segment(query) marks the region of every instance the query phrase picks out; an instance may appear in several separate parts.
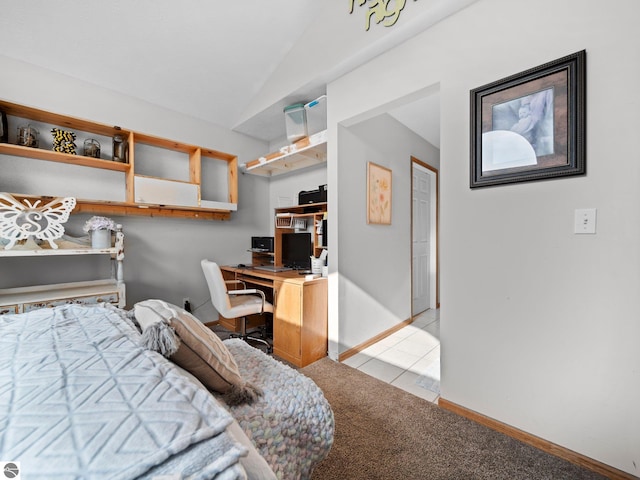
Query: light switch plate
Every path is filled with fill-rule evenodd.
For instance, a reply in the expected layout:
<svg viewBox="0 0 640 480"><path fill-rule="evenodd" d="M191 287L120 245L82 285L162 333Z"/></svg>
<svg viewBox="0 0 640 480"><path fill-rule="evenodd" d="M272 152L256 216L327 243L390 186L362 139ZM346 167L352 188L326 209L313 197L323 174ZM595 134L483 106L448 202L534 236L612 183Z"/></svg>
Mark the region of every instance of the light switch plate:
<svg viewBox="0 0 640 480"><path fill-rule="evenodd" d="M574 232L576 234L596 234L596 209L595 208L591 209L575 209Z"/></svg>

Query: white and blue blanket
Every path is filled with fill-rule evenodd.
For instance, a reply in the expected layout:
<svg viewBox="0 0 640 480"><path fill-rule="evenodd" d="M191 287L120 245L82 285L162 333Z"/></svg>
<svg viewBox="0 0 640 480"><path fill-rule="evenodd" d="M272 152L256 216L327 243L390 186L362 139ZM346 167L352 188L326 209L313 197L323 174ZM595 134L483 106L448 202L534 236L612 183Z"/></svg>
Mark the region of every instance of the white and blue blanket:
<svg viewBox="0 0 640 480"><path fill-rule="evenodd" d="M42 309L19 315L0 315L0 460L20 462L22 479L118 479L151 478L160 474L179 479L242 479L246 476L238 461L248 451L224 431L233 419L223 406L205 390L187 379L166 359L139 346L139 334L121 311L109 306L67 305L50 309Z"/></svg>

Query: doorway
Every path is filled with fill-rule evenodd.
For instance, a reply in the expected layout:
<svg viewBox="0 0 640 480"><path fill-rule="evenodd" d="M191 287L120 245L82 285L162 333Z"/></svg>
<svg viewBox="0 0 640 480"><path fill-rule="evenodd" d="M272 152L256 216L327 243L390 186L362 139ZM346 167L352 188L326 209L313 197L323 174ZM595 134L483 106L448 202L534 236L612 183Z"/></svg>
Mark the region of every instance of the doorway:
<svg viewBox="0 0 640 480"><path fill-rule="evenodd" d="M412 193L411 250L412 318L428 309L435 309L439 307L438 246L438 170L415 157L411 157Z"/></svg>

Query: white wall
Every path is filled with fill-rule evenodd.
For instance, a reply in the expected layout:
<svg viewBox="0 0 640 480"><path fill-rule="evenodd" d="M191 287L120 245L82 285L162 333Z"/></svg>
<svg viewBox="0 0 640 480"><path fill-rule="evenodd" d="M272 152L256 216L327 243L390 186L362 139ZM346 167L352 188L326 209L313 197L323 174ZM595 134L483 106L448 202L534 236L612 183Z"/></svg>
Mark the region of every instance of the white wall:
<svg viewBox="0 0 640 480"><path fill-rule="evenodd" d="M440 20L477 0L432 0L428 2L413 2L404 9L398 22L403 28L377 28L373 23L368 32L365 28L368 11L367 5L355 5L352 15L342 2L318 2L315 19L291 48L284 59L268 77L261 87L260 93L253 98L238 123L255 120L254 116L269 110L272 115L279 115L285 105L313 99L306 96L310 88L316 88L318 95L322 94L325 83L350 70L353 65L352 60L364 62L395 46ZM281 105L279 111L273 109L274 104ZM268 121L273 121L276 117L270 117Z"/></svg>
<svg viewBox="0 0 640 480"><path fill-rule="evenodd" d="M223 263L249 262L250 235L261 234L271 228L272 219L268 204L269 184L266 179L250 175L239 175L238 212L232 212L230 221L214 221L142 217L114 217L115 221L123 224L125 233L125 263L124 276L127 287L127 302L129 306L145 298L161 298L180 305L183 297L190 297L193 306L205 305L195 312L203 321L218 318L208 301L209 296L199 262L204 257ZM119 125L123 128L235 154L240 164L264 154L268 147L265 143L194 118L175 113L135 99L5 57L0 55L0 97L5 100L100 123ZM109 272L109 265L103 265L95 259L47 259L42 263L27 259L12 258L0 264L0 288L13 286L33 284L35 278L44 283L88 279L96 272ZM66 225L68 234L83 236L82 225L89 215L73 215ZM73 182L80 182L79 177L61 178L46 176L52 189L65 188L73 190ZM19 169L20 158L16 164L5 158L0 160L2 168ZM40 175L53 164L44 161L37 171ZM11 182L0 180L3 189L13 191ZM4 169L2 179L12 172Z"/></svg>
<svg viewBox="0 0 640 480"><path fill-rule="evenodd" d="M515 2L511 0L481 0L429 30L330 84L328 183L339 187L330 197L330 214L338 216L340 226L361 221L362 212L342 206L362 202L362 193L340 179L350 159L342 155L343 137L350 134L340 126L395 99L430 85L441 83L441 300L442 396L446 399L637 476L640 472L640 327L637 297L640 286L640 166L635 139L640 128L638 85L640 77L637 20L640 14L640 3L634 0L590 1L576 0ZM587 176L474 190L469 189L469 90L583 49L587 50ZM342 332L365 328L371 318L353 314L355 305L364 299L342 294L352 280L346 273L356 269L357 252L341 236L339 249L330 280L330 334L335 342ZM575 208L598 208L598 233L590 236L572 234ZM367 243L373 252L384 244L374 237ZM398 289L387 292L387 297L405 294Z"/></svg>

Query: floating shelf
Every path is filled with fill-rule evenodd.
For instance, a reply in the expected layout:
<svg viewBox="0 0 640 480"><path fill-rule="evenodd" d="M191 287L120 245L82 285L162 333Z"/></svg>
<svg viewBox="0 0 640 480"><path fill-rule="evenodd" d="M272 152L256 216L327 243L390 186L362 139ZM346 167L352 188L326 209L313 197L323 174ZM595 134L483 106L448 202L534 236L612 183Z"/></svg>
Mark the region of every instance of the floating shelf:
<svg viewBox="0 0 640 480"><path fill-rule="evenodd" d="M115 171L127 172L131 169L130 164L116 162L79 155L75 155L35 148L4 143L0 143L0 154L57 162Z"/></svg>
<svg viewBox="0 0 640 480"><path fill-rule="evenodd" d="M25 250L15 246L13 249L5 250L3 245L0 248L0 257L20 257L31 256L35 257L46 256L58 256L81 255L102 255L106 254L117 255L117 248L94 249L89 246L85 247L64 248L52 249L47 245L43 245L43 248ZM58 239L53 242L59 242Z"/></svg>
<svg viewBox="0 0 640 480"><path fill-rule="evenodd" d="M224 220L230 219L231 212L237 210L238 195L237 174L237 156L212 149L184 143L72 117L12 103L0 99L0 110L9 117L9 121L15 123L18 119L37 122L50 126L60 127L88 135L93 134L110 138L117 134L123 136L128 142L128 164L103 159L57 152L43 148L35 148L7 143L0 143L0 162L4 156L19 157L124 173L118 186L125 201L93 200L77 198L76 212L98 213L118 215L160 216ZM182 175L185 181L170 178L141 175L136 169L135 156L141 164L154 158L151 153L136 152L136 144L162 150L169 155L178 152L179 160L185 159ZM215 166L218 162L222 163L227 171L221 171L216 178L220 185L226 184L226 192L222 191L217 200L204 198L202 189L204 164ZM38 179L38 171L34 169L34 179ZM101 181L97 175L95 182Z"/></svg>
<svg viewBox="0 0 640 480"><path fill-rule="evenodd" d="M305 138L291 145L284 147L278 152L271 153L263 157L246 163L242 165L244 172L252 174L270 177L309 167L323 163L326 163L327 147L326 130Z"/></svg>

